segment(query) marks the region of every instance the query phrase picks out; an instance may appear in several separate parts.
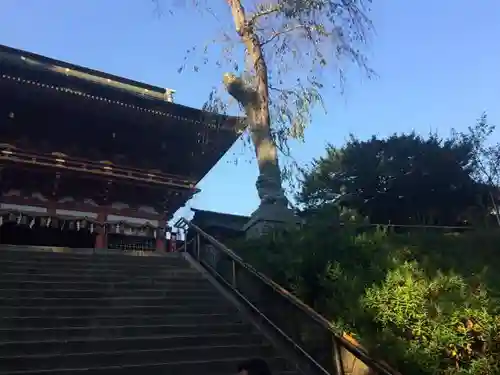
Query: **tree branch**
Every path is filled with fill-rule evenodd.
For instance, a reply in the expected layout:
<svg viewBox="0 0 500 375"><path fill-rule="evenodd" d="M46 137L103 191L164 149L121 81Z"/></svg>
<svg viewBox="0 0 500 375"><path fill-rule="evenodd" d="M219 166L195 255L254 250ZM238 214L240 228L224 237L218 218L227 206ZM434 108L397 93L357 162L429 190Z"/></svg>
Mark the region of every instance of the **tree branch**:
<svg viewBox="0 0 500 375"><path fill-rule="evenodd" d="M296 25L296 26L288 28L287 29L275 32L270 38L260 43L263 46L271 42L277 38L283 35L302 28L309 30L309 26L305 25Z"/></svg>
<svg viewBox="0 0 500 375"><path fill-rule="evenodd" d="M274 91L276 91L288 96L288 95L292 95L296 97L297 99L301 99L302 97L295 91L297 90L290 89L278 88L271 85L269 85L269 90Z"/></svg>
<svg viewBox="0 0 500 375"><path fill-rule="evenodd" d="M232 14L235 25L236 31L241 37L245 37L246 27L245 10L240 0L227 0L228 3L231 9Z"/></svg>
<svg viewBox="0 0 500 375"><path fill-rule="evenodd" d="M247 111L249 110L248 106L256 105L257 100L255 91L245 85L245 82L240 78L230 73L225 73L223 79L223 81L229 94L235 98L240 104L244 106Z"/></svg>
<svg viewBox="0 0 500 375"><path fill-rule="evenodd" d="M242 4L241 0L227 0L228 3L231 9L236 30L240 36L246 48L249 55L252 59L256 75L256 85L255 89L258 93L261 109L264 108L268 114L268 73L266 61L264 59L262 48L258 35L256 35L254 28L249 24L246 18L245 10ZM267 126L269 126L269 121L267 121Z"/></svg>
<svg viewBox="0 0 500 375"><path fill-rule="evenodd" d="M259 11L251 15L248 22L249 26L253 26L258 19L265 16L272 14L279 11L282 7L279 5L273 5L275 6L271 6L267 9L262 9Z"/></svg>

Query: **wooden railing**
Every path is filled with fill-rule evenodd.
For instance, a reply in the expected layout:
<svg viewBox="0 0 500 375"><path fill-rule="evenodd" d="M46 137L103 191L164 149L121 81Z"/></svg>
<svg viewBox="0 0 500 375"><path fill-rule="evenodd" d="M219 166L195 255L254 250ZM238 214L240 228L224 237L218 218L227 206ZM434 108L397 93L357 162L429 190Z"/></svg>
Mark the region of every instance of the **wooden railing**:
<svg viewBox="0 0 500 375"><path fill-rule="evenodd" d="M159 171L147 171L138 169L116 166L112 163L107 161L102 161L98 162L69 157L63 154L55 153L49 155L39 154L19 149L11 145L4 144L0 144L0 163L18 163L26 166L41 167L50 167L58 169L62 171L67 170L92 174L100 176L131 180L146 183L162 185L184 189L190 189L195 191L195 181L184 179L180 177L166 174Z"/></svg>

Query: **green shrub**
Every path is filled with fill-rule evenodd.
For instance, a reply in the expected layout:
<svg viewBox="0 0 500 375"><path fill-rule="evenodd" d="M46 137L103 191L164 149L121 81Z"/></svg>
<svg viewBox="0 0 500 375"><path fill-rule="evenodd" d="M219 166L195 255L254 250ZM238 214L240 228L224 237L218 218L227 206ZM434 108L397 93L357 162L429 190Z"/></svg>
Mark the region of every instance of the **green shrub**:
<svg viewBox="0 0 500 375"><path fill-rule="evenodd" d="M426 232L407 234L397 234L381 229L356 235L356 228L335 229L316 223L292 233L270 236L253 241L235 242L232 247L257 268L287 288L330 320L341 330L351 333L369 350L393 365L405 374L472 374L476 375L500 373L500 322L498 300L500 294L499 257L500 232L447 235Z"/></svg>

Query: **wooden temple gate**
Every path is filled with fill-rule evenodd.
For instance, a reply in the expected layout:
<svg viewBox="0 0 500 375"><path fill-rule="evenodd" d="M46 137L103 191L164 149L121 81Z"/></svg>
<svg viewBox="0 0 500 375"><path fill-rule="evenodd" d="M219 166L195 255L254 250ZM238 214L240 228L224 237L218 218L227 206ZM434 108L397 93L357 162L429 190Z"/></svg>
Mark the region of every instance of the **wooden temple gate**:
<svg viewBox="0 0 500 375"><path fill-rule="evenodd" d="M0 243L13 242L21 244L34 243L75 247L110 248L151 251L168 251L176 248L174 240L167 245L167 220L198 191L195 187L239 136L240 119L214 114L172 103L169 90L96 71L5 46L0 46Z"/></svg>

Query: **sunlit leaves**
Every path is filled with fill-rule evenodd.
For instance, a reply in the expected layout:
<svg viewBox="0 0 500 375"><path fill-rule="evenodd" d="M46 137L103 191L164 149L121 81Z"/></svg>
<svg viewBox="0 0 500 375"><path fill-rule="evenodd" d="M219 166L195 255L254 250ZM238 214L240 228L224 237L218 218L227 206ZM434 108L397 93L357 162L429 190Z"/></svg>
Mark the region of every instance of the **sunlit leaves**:
<svg viewBox="0 0 500 375"><path fill-rule="evenodd" d="M290 156L289 139L304 141L305 130L312 120L312 112L317 105L322 106L324 90L329 87L342 88L349 67L355 65L369 75L373 73L368 66L364 51L373 27L367 15L371 0L264 0L248 1L241 0L244 7L246 27L252 37L257 39L263 51L264 59L267 65L267 75L269 86L269 106L272 134L278 147L286 156ZM188 61L195 67L189 70L197 72L207 68L235 72L250 86L255 84L256 62L247 51L248 46L238 33L232 20L230 9L225 2L215 3L204 0L192 0L191 4L199 11L206 13L211 21L215 21L220 29L214 30L219 36L208 41L203 48L195 48L188 50L180 71L184 71ZM230 105L230 99L221 84L210 96L206 108L222 108L217 101L225 101ZM199 30L203 38L211 30ZM195 54L201 61L194 61ZM227 105L226 110L232 111Z"/></svg>
<svg viewBox="0 0 500 375"><path fill-rule="evenodd" d="M311 112L316 104L322 104L322 99L318 85L311 85L307 87L298 82L295 86L289 89L270 86L271 105L273 109L272 114L272 118L275 128L286 130L278 134L282 137L277 137L276 141L281 145L285 145L288 138L303 140L305 128L311 122Z"/></svg>
<svg viewBox="0 0 500 375"><path fill-rule="evenodd" d="M371 24L366 15L368 1L360 0L353 1L297 0L282 0L277 2L261 3L255 12L256 31L262 43L269 70L272 124L275 129L286 129L275 133L283 137L276 137L281 150L288 150L286 144L288 139L304 140L304 130L312 122L311 112L318 104L323 105L322 92L326 85L341 87L344 80L346 67L353 62L371 75L365 56L361 53L368 40L367 36L371 29Z"/></svg>
<svg viewBox="0 0 500 375"><path fill-rule="evenodd" d="M433 277L429 277L417 262L405 262L387 273L385 281L366 290L364 305L394 343L398 343L402 351L401 362L408 361L421 368L427 373L462 374L492 374L498 372L497 336L500 327L498 319L494 313L494 303L486 291L478 294L463 276L439 272Z"/></svg>

